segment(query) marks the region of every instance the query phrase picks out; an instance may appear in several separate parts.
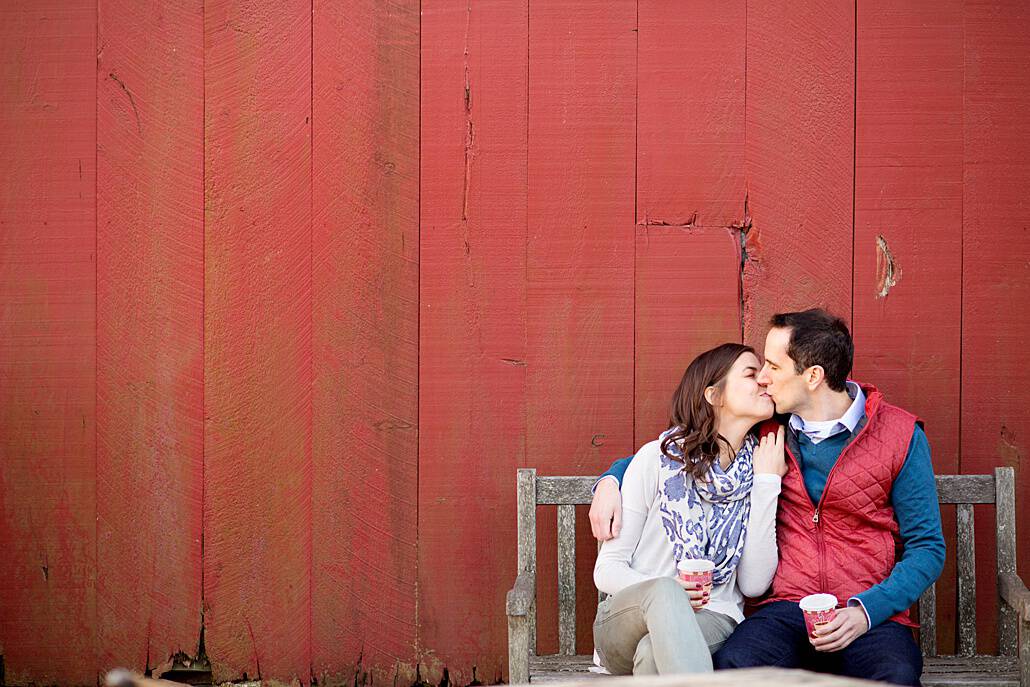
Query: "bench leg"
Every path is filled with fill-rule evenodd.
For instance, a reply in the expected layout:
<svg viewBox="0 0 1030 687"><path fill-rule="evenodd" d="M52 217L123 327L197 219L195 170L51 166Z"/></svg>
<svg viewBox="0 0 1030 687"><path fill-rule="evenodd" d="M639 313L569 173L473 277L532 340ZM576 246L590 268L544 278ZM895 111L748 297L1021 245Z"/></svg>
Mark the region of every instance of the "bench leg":
<svg viewBox="0 0 1030 687"><path fill-rule="evenodd" d="M524 684L529 683L530 628L529 619L526 615L514 616L508 615L509 650L509 684Z"/></svg>
<svg viewBox="0 0 1030 687"><path fill-rule="evenodd" d="M1020 683L1022 687L1030 687L1030 618L1020 618L1018 624L1017 657L1020 679Z"/></svg>

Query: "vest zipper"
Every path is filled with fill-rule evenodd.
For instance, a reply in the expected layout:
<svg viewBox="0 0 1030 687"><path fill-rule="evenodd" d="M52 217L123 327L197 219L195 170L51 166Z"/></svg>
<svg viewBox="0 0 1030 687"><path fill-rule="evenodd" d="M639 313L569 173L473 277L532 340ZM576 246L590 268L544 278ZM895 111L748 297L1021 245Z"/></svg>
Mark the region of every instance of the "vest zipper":
<svg viewBox="0 0 1030 687"><path fill-rule="evenodd" d="M819 569L820 591L825 592L827 587L827 580L825 568L825 549L821 529L819 525L819 507L813 506L813 515L812 520L815 525L816 535L816 541L819 554ZM790 449L785 447L785 451L790 458L798 472L798 475L802 483L802 488L808 496L804 483L803 473L801 472L800 465ZM809 495L807 503L811 504L811 500Z"/></svg>
<svg viewBox="0 0 1030 687"><path fill-rule="evenodd" d="M833 476L845 455L848 451L867 430L872 418L867 416L865 424L859 432L842 450L827 477L819 502L815 505L813 513L813 522L816 526L816 536L819 553L819 559L820 579L823 593L828 593L828 583L825 562L826 556L825 545L820 518L820 512ZM802 484L804 483L802 474Z"/></svg>

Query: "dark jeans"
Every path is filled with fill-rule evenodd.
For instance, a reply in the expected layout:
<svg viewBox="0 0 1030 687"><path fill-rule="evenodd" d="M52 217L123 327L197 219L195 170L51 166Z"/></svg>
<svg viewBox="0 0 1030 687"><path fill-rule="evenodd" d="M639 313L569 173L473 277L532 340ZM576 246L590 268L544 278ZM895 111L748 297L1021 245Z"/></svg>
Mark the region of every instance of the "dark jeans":
<svg viewBox="0 0 1030 687"><path fill-rule="evenodd" d="M895 622L886 622L866 632L841 651L829 653L817 652L809 642L802 613L797 602L782 601L767 604L738 626L727 642L713 657L714 667L720 669L771 666L806 669L903 685L919 686L922 669L922 656L910 629Z"/></svg>

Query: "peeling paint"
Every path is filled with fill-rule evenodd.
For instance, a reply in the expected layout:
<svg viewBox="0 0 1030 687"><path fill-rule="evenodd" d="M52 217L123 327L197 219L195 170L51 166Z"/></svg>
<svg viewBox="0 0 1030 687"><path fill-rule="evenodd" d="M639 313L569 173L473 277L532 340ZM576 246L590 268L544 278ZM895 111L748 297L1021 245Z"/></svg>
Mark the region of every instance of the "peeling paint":
<svg viewBox="0 0 1030 687"><path fill-rule="evenodd" d="M748 245L748 239L753 226L749 208L749 195L746 191L743 203L743 216L741 220L732 224L730 230L738 244L740 252L740 258L738 274L738 284L740 327L741 342L745 339L746 323L750 309L750 305L745 279L748 263L753 260L753 256L749 254Z"/></svg>
<svg viewBox="0 0 1030 687"><path fill-rule="evenodd" d="M116 82L127 96L135 116L137 127L138 134L142 134L141 127L141 121L134 97L131 92L123 82L112 72L108 74L112 80Z"/></svg>
<svg viewBox="0 0 1030 687"><path fill-rule="evenodd" d="M877 246L876 289L876 298L885 298L900 279L901 271L896 262L883 235L878 235L876 241Z"/></svg>
<svg viewBox="0 0 1030 687"><path fill-rule="evenodd" d="M688 228L702 228L699 219L699 213L695 209L685 221L673 219L671 220L651 218L645 211L644 220L638 224L646 227L653 226L681 227Z"/></svg>
<svg viewBox="0 0 1030 687"><path fill-rule="evenodd" d="M463 57L464 81L464 108L466 120L466 133L464 151L464 177L462 207L462 221L467 222L472 171L472 167L475 155L475 128L472 116L472 97L469 55L469 32L471 17L471 1L467 5ZM466 253L468 250L468 243L466 238Z"/></svg>
<svg viewBox="0 0 1030 687"><path fill-rule="evenodd" d="M404 420L387 418L373 423L373 426L379 431L406 431L413 428L413 424Z"/></svg>
<svg viewBox="0 0 1030 687"><path fill-rule="evenodd" d="M245 618L246 625L249 633L253 650L253 656L257 673L257 680L262 682L262 677L259 652L252 626L250 622L249 618ZM246 673L244 673L243 677L245 681L248 679Z"/></svg>
<svg viewBox="0 0 1030 687"><path fill-rule="evenodd" d="M1004 465L1018 469L1022 462L1022 453L1019 448L1015 434L1005 425L1001 425L1000 436L998 444L998 454L1001 458Z"/></svg>

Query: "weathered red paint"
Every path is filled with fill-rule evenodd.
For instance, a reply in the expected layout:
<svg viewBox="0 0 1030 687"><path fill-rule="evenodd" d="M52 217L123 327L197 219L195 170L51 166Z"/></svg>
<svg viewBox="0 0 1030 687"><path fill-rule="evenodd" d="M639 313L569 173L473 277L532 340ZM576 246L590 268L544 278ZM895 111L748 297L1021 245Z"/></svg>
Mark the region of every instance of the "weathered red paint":
<svg viewBox="0 0 1030 687"><path fill-rule="evenodd" d="M1030 370L1026 358L1026 343L1030 338L1030 262L1027 258L1026 190L1030 184L1030 121L1024 114L1030 99L1030 73L1024 68L1030 56L1030 7L1019 1L964 3L964 91L963 142L964 148L962 249L961 470L966 473L987 472L1000 465L1017 467L1017 514L1022 548L1019 569L1025 576L1030 564L1030 536L1026 532L1030 516L1030 416L1026 412L1030 399ZM993 544L993 511L985 509L977 511L978 569L978 620L981 651L992 648L995 588Z"/></svg>
<svg viewBox="0 0 1030 687"><path fill-rule="evenodd" d="M746 0L717 3L673 3L662 0L641 0L638 4L639 22L637 106L637 127L636 220L638 224L692 225L710 227L728 226L743 220L746 187L744 173L745 131L745 98Z"/></svg>
<svg viewBox="0 0 1030 687"><path fill-rule="evenodd" d="M721 343L741 341L739 291L740 248L737 237L728 229L718 228L702 230L655 226L638 228L636 243L635 316L635 448L653 440L668 427L672 396L688 364L700 353Z"/></svg>
<svg viewBox="0 0 1030 687"><path fill-rule="evenodd" d="M748 258L744 268L743 291L744 341L762 350L770 314L821 304L851 321L855 28L854 5L843 3L749 0L747 9L746 172L750 216L753 224L747 239Z"/></svg>
<svg viewBox="0 0 1030 687"><path fill-rule="evenodd" d="M526 273L527 361L526 460L545 474L593 473L609 459L630 452L633 438L633 303L636 3L547 2L529 4L529 75L528 240ZM554 515L541 521L538 649L546 651L556 646L554 533ZM591 589L589 546L579 550L579 588ZM588 627L593 617L585 604L578 613L579 627ZM580 632L581 649L589 647L590 639Z"/></svg>
<svg viewBox="0 0 1030 687"><path fill-rule="evenodd" d="M732 229L743 222L745 201L744 152L746 9L744 0L723 4L718 7L647 0L639 3L637 137L634 344L634 450L667 428L671 397L687 364L700 352L720 343L741 340L739 231Z"/></svg>
<svg viewBox="0 0 1030 687"><path fill-rule="evenodd" d="M514 468L530 464L545 474L596 473L661 430L674 383L693 354L725 339L760 344L772 311L822 303L851 320L858 344L856 372L926 419L938 471L986 472L998 464L1026 466L1027 273L1021 222L1028 158L1026 9L1019 2L847 5L737 1L717 8L661 2L357 2L90 3L7 3L0 12L0 505L0 644L8 683L90 684L113 662L160 668L174 650L196 651L203 594L205 639L217 678L395 682L496 680L505 670L504 592L514 579ZM540 514L540 651L555 649L554 513ZM981 652L993 649L990 508L979 512ZM592 541L584 537L578 550L580 651L590 648ZM942 646L949 647L950 586L941 586ZM1021 479L1018 505L1025 521L1030 487Z"/></svg>
<svg viewBox="0 0 1030 687"><path fill-rule="evenodd" d="M201 631L201 560L203 472L203 6L201 1L164 7L161 3L100 0L98 18L100 52L96 62L97 104L97 466L97 652L101 671L123 665L161 670L177 652L195 656Z"/></svg>
<svg viewBox="0 0 1030 687"><path fill-rule="evenodd" d="M90 1L7 2L0 5L0 551L0 645L7 684L94 685L96 673L93 630L96 618L95 507L95 158L95 4Z"/></svg>
<svg viewBox="0 0 1030 687"><path fill-rule="evenodd" d="M313 300L313 444L311 609L312 672L322 684L334 680L351 683L367 671L375 684L411 684L415 679L418 406L419 46L418 2L325 1L314 3L312 88Z"/></svg>
<svg viewBox="0 0 1030 687"><path fill-rule="evenodd" d="M311 332L311 12L309 3L239 4L223 0L205 2L205 317L204 576L205 638L215 680L264 677L308 682L311 671L311 401L312 397Z"/></svg>
<svg viewBox="0 0 1030 687"><path fill-rule="evenodd" d="M875 384L891 401L921 416L932 444L934 466L938 473L959 472L959 392L958 375L961 345L962 137L963 25L961 0L924 5L884 2L858 4L857 20L856 138L853 321L856 349L855 378ZM954 645L955 576L953 555L937 589L939 640L942 650ZM949 550L954 550L954 509L943 509ZM932 240L925 231L934 226Z"/></svg>
<svg viewBox="0 0 1030 687"><path fill-rule="evenodd" d="M508 627L493 609L502 609L516 560L514 549L496 543L514 541L515 470L525 464L527 354L526 349L527 125L528 8L522 0L486 3L426 0L422 3L420 260L419 323L419 637L423 678L436 685L446 667L451 684L467 684L474 678L489 684L504 676Z"/></svg>

